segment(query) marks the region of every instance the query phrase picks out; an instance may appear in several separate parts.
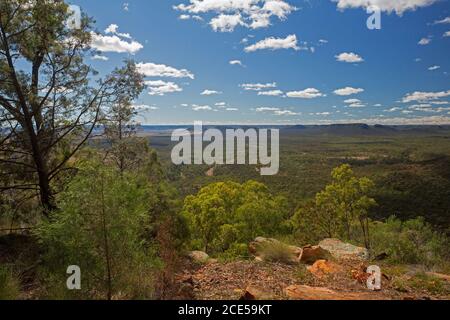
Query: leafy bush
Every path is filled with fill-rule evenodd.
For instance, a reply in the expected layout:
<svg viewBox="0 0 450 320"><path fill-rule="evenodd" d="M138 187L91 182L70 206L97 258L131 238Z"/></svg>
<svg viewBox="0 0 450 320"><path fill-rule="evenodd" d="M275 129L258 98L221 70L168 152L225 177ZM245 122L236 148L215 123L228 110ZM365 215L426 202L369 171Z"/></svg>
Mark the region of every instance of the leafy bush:
<svg viewBox="0 0 450 320"><path fill-rule="evenodd" d="M15 279L10 269L3 266L0 266L0 300L14 300L18 298L20 291L19 283L16 278Z"/></svg>
<svg viewBox="0 0 450 320"><path fill-rule="evenodd" d="M403 222L395 217L391 217L385 223L379 222L372 223L371 233L372 243L372 250L375 255L382 253L387 253L391 262L410 264L422 264L428 266L433 266L442 264L450 258L449 239L443 235L433 230L431 226L425 222L424 218L418 218Z"/></svg>
<svg viewBox="0 0 450 320"><path fill-rule="evenodd" d="M249 258L249 256L248 245L243 243L232 243L229 248L229 249L224 252L219 254L218 257L220 261L225 262L229 262L241 259L245 259Z"/></svg>
<svg viewBox="0 0 450 320"><path fill-rule="evenodd" d="M225 252L232 248L231 252L235 249L234 244L246 244L258 236L271 236L281 231L282 223L286 216L285 200L281 197L276 197L270 194L267 188L264 184L253 181L249 181L243 184L228 182L215 183L202 188L197 195L186 197L184 205L183 214L187 219L191 231L193 248L206 251L210 254L216 254Z"/></svg>
<svg viewBox="0 0 450 320"><path fill-rule="evenodd" d="M41 223L36 233L45 249L44 263L46 267L43 274L48 275L47 284L50 295L55 294L60 298L108 298L116 297L139 298L151 298L153 286L153 272L157 269L159 262L155 254L154 246L145 236L149 229L150 213L149 209L150 189L146 183L129 174L120 174L115 170L95 162L88 162L81 167L78 175L70 184L65 192L60 195L59 210L53 213L50 220ZM76 265L81 268L82 278L82 290L70 292L65 291L66 279L66 268L70 265Z"/></svg>

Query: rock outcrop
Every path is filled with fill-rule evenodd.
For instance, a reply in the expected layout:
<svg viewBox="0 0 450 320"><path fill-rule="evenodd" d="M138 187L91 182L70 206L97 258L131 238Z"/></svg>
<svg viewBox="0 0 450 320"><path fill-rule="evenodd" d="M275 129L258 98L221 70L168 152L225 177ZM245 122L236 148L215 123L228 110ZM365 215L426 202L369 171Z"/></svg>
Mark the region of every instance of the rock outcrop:
<svg viewBox="0 0 450 320"><path fill-rule="evenodd" d="M193 251L188 254L189 258L195 262L203 264L209 262L210 258L208 254L202 251Z"/></svg>
<svg viewBox="0 0 450 320"><path fill-rule="evenodd" d="M340 260L369 260L369 252L366 248L358 247L348 243L343 242L337 239L325 239L318 244L323 249L329 251L334 258Z"/></svg>
<svg viewBox="0 0 450 320"><path fill-rule="evenodd" d="M328 260L332 257L329 251L319 246L305 246L307 247L303 247L300 262L306 264L314 264L316 261L321 260Z"/></svg>
<svg viewBox="0 0 450 320"><path fill-rule="evenodd" d="M343 268L339 265L333 262L324 260L317 260L313 265L308 267L307 270L313 274L316 278L322 278L332 274L335 274L339 272L342 272Z"/></svg>

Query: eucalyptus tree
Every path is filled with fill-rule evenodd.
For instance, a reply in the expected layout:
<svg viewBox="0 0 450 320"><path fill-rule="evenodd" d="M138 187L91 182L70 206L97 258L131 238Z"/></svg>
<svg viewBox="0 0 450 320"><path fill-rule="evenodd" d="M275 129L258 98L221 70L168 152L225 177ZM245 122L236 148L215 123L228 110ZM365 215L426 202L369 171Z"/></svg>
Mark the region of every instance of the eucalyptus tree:
<svg viewBox="0 0 450 320"><path fill-rule="evenodd" d="M130 91L126 95L119 97L117 102L109 106L102 122L109 147L105 158L113 163L122 173L128 169L133 169L141 164L144 159L150 154L148 140L144 138L137 138L136 135L139 125L135 120L135 118L139 111L140 107L133 105L133 100L138 97L145 87L143 75L138 72L134 61L127 61L126 66L122 69L113 71L118 77L125 74L134 75L134 77L129 79L134 90Z"/></svg>
<svg viewBox="0 0 450 320"><path fill-rule="evenodd" d="M17 190L36 194L40 200L45 215L55 207L54 195L56 191L53 182L65 171L70 169L69 162L96 131L97 126L104 115L105 108L115 105L127 97L134 97L141 88L141 80L130 62L123 67L102 78L98 74L85 60L91 53L92 19L82 14L78 28L70 28L66 22L70 15L67 4L63 1L51 0L0 0L0 172L3 182L0 190Z"/></svg>

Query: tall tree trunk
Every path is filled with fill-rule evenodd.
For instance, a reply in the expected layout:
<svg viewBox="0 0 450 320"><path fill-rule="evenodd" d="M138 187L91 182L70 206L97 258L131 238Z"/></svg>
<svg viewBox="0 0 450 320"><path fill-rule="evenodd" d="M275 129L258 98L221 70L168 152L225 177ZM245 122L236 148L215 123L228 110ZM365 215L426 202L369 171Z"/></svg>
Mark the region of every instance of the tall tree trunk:
<svg viewBox="0 0 450 320"><path fill-rule="evenodd" d="M47 217L51 210L55 209L53 201L53 195L50 186L49 174L46 162L41 151L38 138L33 123L33 116L35 116L39 113L38 110L30 110L22 88L17 77L13 62L4 28L2 26L1 31L2 39L5 49L5 54L9 68L10 77L19 101L19 104L23 114L23 121L20 121L26 131L28 136L32 154L38 175L41 203L44 209L44 213ZM37 95L38 79L38 74L40 63L42 62L42 58L41 58L33 63L33 74L32 87L35 95ZM39 122L37 124L39 127Z"/></svg>
<svg viewBox="0 0 450 320"><path fill-rule="evenodd" d="M50 212L56 208L54 202L53 193L50 186L50 179L46 161L43 155L36 135L34 129L31 119L28 115L28 111L26 107L23 108L26 119L26 126L27 132L29 139L33 160L35 164L36 169L38 176L38 180L40 195L40 200L44 210L44 215L48 216Z"/></svg>

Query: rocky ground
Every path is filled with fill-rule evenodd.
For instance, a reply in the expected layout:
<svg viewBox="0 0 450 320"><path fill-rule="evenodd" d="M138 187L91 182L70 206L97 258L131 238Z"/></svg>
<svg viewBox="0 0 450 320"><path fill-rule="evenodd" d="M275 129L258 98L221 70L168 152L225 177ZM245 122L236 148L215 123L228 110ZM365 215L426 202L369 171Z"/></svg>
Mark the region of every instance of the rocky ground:
<svg viewBox="0 0 450 320"><path fill-rule="evenodd" d="M427 273L418 266L393 266L381 261L371 262L366 259L364 249L341 243L336 241L330 246L328 242L319 248L319 246L302 248L291 247L293 256L286 262L273 262L258 254L254 243L249 246L257 258L249 260L222 263L201 256L203 260L196 263L188 263L182 272L177 275L178 299L205 300L347 300L450 300L450 277L446 275ZM367 288L367 280L370 275L366 273L368 265L378 264L382 270L381 291L372 291ZM309 261L301 263L302 259Z"/></svg>

